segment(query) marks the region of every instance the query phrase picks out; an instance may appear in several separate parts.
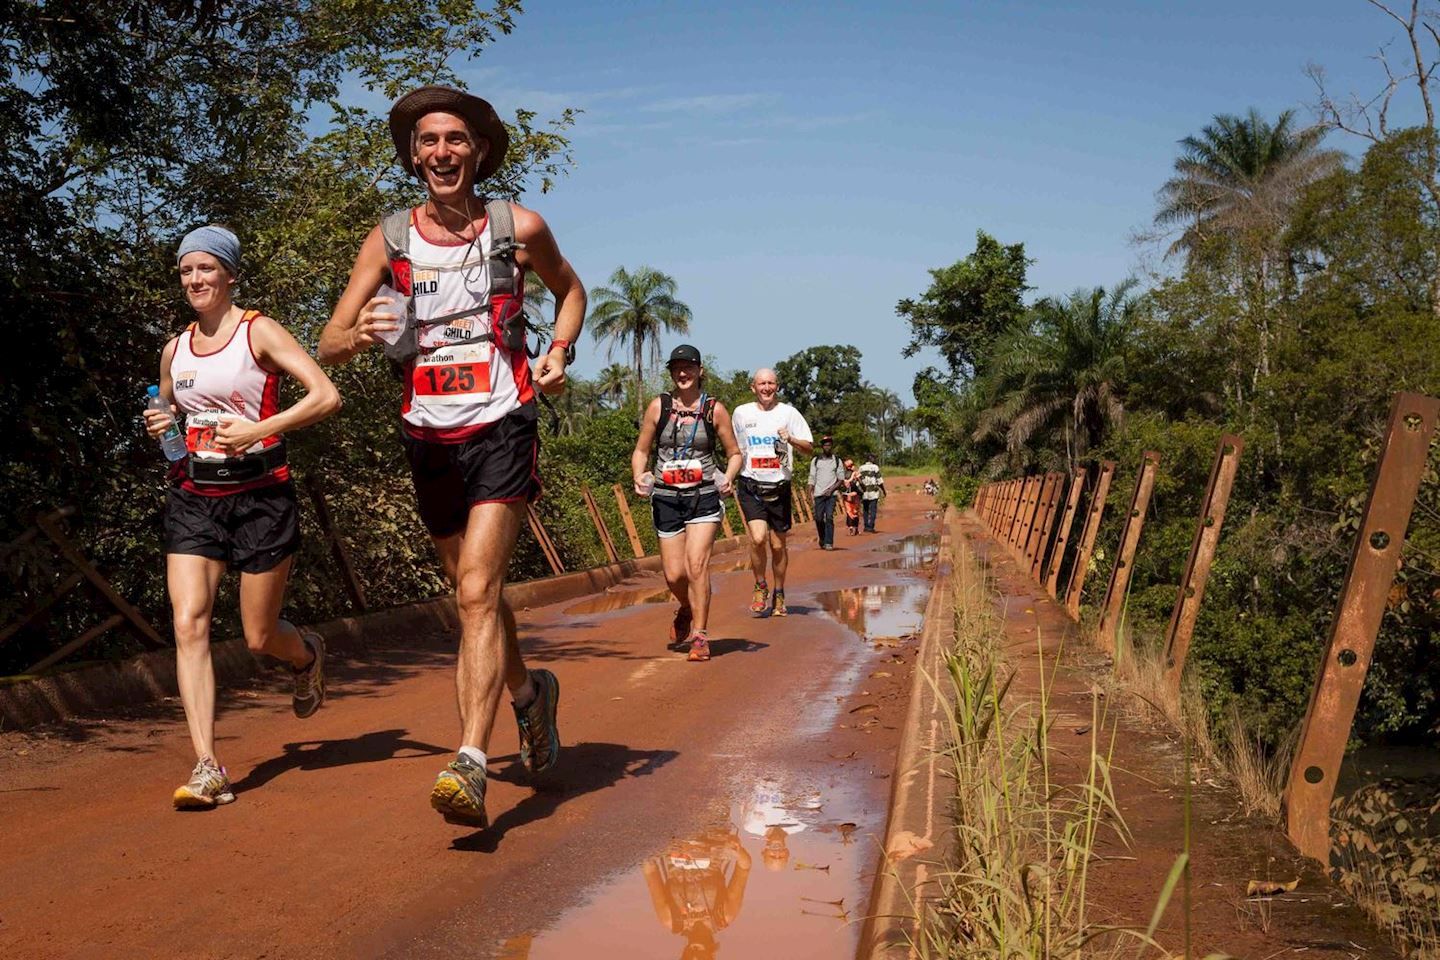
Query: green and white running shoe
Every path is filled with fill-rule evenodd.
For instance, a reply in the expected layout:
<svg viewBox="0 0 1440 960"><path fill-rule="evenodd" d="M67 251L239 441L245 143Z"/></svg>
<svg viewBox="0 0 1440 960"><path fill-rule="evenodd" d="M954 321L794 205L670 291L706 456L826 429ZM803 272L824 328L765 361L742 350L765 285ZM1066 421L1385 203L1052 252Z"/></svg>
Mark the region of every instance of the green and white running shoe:
<svg viewBox="0 0 1440 960"><path fill-rule="evenodd" d="M311 716L323 705L326 695L325 660L326 652L324 642L320 635L312 631L302 631L301 636L304 643L315 654L311 664L302 669L293 671L294 679L294 690L292 698L292 709L296 717L304 719Z"/></svg>
<svg viewBox="0 0 1440 960"><path fill-rule="evenodd" d="M522 708L512 703L519 730L520 759L532 775L539 774L553 767L558 759L560 747L557 719L560 691L558 680L552 672L544 669L535 669L528 672L537 692L529 706Z"/></svg>
<svg viewBox="0 0 1440 960"><path fill-rule="evenodd" d="M233 802L235 797L226 771L209 756L199 760L193 770L190 781L176 789L172 796L175 809L209 809L219 805Z"/></svg>
<svg viewBox="0 0 1440 960"><path fill-rule="evenodd" d="M485 810L486 770L466 756L460 754L438 776L431 792L430 801L432 807L441 813L447 822L482 829L490 825Z"/></svg>

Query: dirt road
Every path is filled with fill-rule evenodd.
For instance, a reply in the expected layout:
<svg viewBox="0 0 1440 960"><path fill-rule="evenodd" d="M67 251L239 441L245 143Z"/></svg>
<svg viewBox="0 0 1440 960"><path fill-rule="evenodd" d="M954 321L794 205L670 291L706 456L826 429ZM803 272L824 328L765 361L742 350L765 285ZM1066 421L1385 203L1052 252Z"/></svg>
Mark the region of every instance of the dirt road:
<svg viewBox="0 0 1440 960"><path fill-rule="evenodd" d="M388 650L333 663L330 703L308 722L293 719L283 687L267 680L223 694L218 749L237 787L237 803L198 815L173 812L168 798L193 764L178 702L26 734L0 733L0 957L207 957L651 957L712 956L719 943L729 956L802 958L852 956L882 830L916 632L929 588L923 553L938 525L932 501L910 484L888 499L877 536L839 537L837 552L821 552L804 529L792 559L788 618L756 619L747 609L750 580L733 553L719 559L711 663L694 665L664 648L672 606L659 598L664 582L648 574L601 596L521 613L522 644L531 663L551 667L561 679L562 759L552 778L531 788L517 765L513 722L502 716L492 745L489 830L474 832L445 824L427 805L429 786L456 746L452 636L397 637Z"/></svg>

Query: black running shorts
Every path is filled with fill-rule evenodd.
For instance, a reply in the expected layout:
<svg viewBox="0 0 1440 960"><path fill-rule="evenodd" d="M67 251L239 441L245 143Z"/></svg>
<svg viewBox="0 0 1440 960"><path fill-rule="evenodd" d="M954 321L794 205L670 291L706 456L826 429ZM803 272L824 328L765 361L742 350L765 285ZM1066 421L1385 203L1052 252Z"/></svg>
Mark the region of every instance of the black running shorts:
<svg viewBox="0 0 1440 960"><path fill-rule="evenodd" d="M166 553L201 556L225 562L230 569L245 573L264 573L274 568L297 551L300 544L299 511L293 482L284 482L220 496L208 496L173 486L168 489L163 519Z"/></svg>
<svg viewBox="0 0 1440 960"><path fill-rule="evenodd" d="M790 482L761 485L743 475L739 479L738 494L746 523L763 519L772 530L781 533L788 532L792 524L792 497Z"/></svg>
<svg viewBox="0 0 1440 960"><path fill-rule="evenodd" d="M651 502L653 520L658 536L663 539L679 535L689 523L720 523L723 513L720 497L712 484L689 491L666 491L658 489L652 493Z"/></svg>
<svg viewBox="0 0 1440 960"><path fill-rule="evenodd" d="M479 433L460 442L446 443L416 439L401 431L416 491L419 515L428 532L435 537L448 537L464 531L471 505L483 503L506 503L535 500L540 494L538 417L534 403L526 404Z"/></svg>

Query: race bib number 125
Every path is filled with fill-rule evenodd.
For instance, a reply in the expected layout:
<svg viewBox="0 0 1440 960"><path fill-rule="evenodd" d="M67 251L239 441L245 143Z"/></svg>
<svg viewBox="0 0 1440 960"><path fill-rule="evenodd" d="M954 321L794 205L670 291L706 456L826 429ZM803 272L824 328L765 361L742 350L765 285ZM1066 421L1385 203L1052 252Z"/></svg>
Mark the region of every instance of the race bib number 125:
<svg viewBox="0 0 1440 960"><path fill-rule="evenodd" d="M443 349L423 358L417 358L412 372L412 389L416 399L426 404L460 404L482 400L490 394L490 345L486 343L462 348Z"/></svg>

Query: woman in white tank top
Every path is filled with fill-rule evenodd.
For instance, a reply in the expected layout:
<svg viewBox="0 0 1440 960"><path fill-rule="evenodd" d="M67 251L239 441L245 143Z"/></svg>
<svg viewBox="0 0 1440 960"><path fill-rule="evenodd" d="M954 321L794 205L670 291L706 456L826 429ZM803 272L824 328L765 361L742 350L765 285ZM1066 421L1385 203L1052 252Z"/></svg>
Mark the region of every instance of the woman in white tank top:
<svg viewBox="0 0 1440 960"><path fill-rule="evenodd" d="M257 311L242 311L231 299L240 257L239 240L227 229L207 225L186 236L177 256L181 284L197 319L162 349L159 388L173 412L146 411L147 430L157 438L169 428L173 416L183 416L189 456L175 466L164 512L167 573L177 651L177 678L197 761L190 781L176 790L173 799L176 808L207 808L234 800L228 777L214 753L215 683L210 650L211 616L219 583L227 567L240 572L240 609L248 648L292 664L297 679L293 707L298 716L310 716L324 700L323 645L317 635L301 632L278 616L299 536L298 507L283 452L283 434L321 420L340 408L340 395L321 369L285 329ZM279 409L279 383L288 374L307 391L303 399L284 411Z"/></svg>

